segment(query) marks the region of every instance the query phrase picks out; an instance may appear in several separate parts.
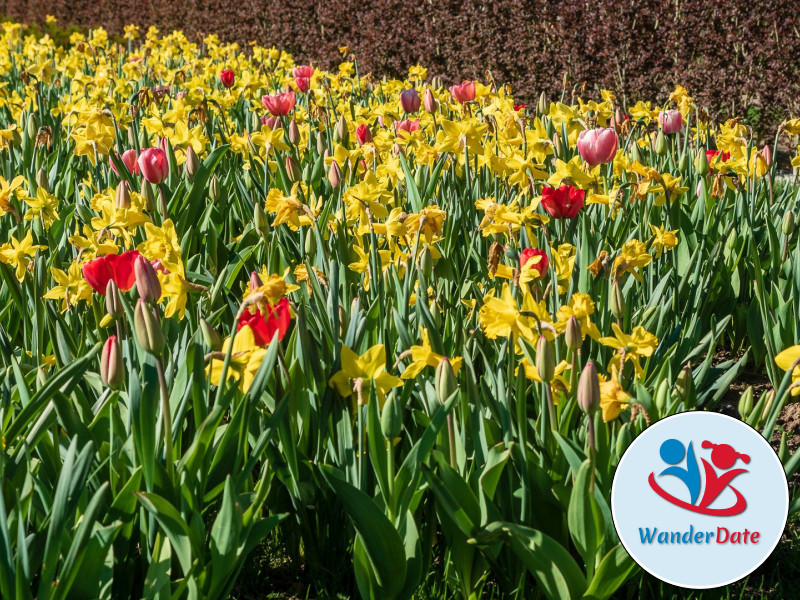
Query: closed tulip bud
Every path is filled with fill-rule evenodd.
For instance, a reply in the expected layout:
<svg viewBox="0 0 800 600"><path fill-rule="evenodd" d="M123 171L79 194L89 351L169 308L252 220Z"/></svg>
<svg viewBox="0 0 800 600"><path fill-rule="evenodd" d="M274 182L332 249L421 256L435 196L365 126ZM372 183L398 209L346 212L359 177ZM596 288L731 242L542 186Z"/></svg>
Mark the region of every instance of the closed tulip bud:
<svg viewBox="0 0 800 600"><path fill-rule="evenodd" d="M565 339L567 347L572 350L576 350L580 348L582 344L582 332L580 323L576 317L573 314L567 321L565 333Z"/></svg>
<svg viewBox="0 0 800 600"><path fill-rule="evenodd" d="M796 226L794 214L792 210L789 210L785 213L782 225L782 230L785 236L790 237L793 235Z"/></svg>
<svg viewBox="0 0 800 600"><path fill-rule="evenodd" d="M323 155L327 148L327 142L324 134L322 131L318 131L316 137L316 145L317 151L319 155Z"/></svg>
<svg viewBox="0 0 800 600"><path fill-rule="evenodd" d="M436 112L438 108L438 103L433 94L430 88L426 88L423 97L423 107L427 112L432 113Z"/></svg>
<svg viewBox="0 0 800 600"><path fill-rule="evenodd" d="M655 141L654 151L657 155L662 156L668 152L669 148L666 137L663 131L659 131Z"/></svg>
<svg viewBox="0 0 800 600"><path fill-rule="evenodd" d="M781 439L778 452L777 451L778 457L782 464L785 464L790 455L788 451L787 436L787 432L783 431L781 435Z"/></svg>
<svg viewBox="0 0 800 600"><path fill-rule="evenodd" d="M458 390L458 383L451 364L448 358L444 357L437 367L435 377L435 386L438 400L443 404L447 402Z"/></svg>
<svg viewBox="0 0 800 600"><path fill-rule="evenodd" d="M166 342L162 328L153 310L148 306L144 300L140 298L137 302L134 314L134 329L137 340L140 346L147 352L154 355L159 356L162 352Z"/></svg>
<svg viewBox="0 0 800 600"><path fill-rule="evenodd" d="M338 188L341 182L342 175L341 170L338 164L334 160L330 166L328 173L328 178L333 188Z"/></svg>
<svg viewBox="0 0 800 600"><path fill-rule="evenodd" d="M27 118L26 127L26 135L29 139L34 140L37 135L39 127L37 119L35 113L30 113Z"/></svg>
<svg viewBox="0 0 800 600"><path fill-rule="evenodd" d="M194 178L200 167L200 163L199 159L197 155L191 146L189 146L186 151L186 158L185 169L190 181Z"/></svg>
<svg viewBox="0 0 800 600"><path fill-rule="evenodd" d="M212 203L216 203L220 197L220 188L218 179L216 172L212 177L210 182L209 189L209 196L212 202Z"/></svg>
<svg viewBox="0 0 800 600"><path fill-rule="evenodd" d="M115 335L109 337L104 345L101 356L100 371L101 379L105 385L112 389L116 389L120 387L124 380L124 368L120 346Z"/></svg>
<svg viewBox="0 0 800 600"><path fill-rule="evenodd" d="M599 406L600 400L600 387L598 374L594 362L589 361L583 369L578 383L577 396L578 405L585 414L591 416L595 413Z"/></svg>
<svg viewBox="0 0 800 600"><path fill-rule="evenodd" d="M687 407L693 406L695 397L695 389L691 369L687 364L680 371L676 379L675 390L679 399L684 402Z"/></svg>
<svg viewBox="0 0 800 600"><path fill-rule="evenodd" d="M624 121L624 116L622 111L620 107L616 107L614 116L615 126L616 129L620 129Z"/></svg>
<svg viewBox="0 0 800 600"><path fill-rule="evenodd" d="M141 189L144 202L145 209L148 211L153 211L154 207L155 199L153 191L150 185L144 181L142 181Z"/></svg>
<svg viewBox="0 0 800 600"><path fill-rule="evenodd" d="M366 124L360 124L356 129L356 139L359 145L360 146L373 141L373 137L369 128Z"/></svg>
<svg viewBox="0 0 800 600"><path fill-rule="evenodd" d="M402 428L402 410L398 401L395 393L391 393L387 399L381 411L381 431L386 440L391 442L400 435Z"/></svg>
<svg viewBox="0 0 800 600"><path fill-rule="evenodd" d="M143 256L139 255L134 262L134 268L137 290L141 299L149 303L154 303L158 301L161 295L161 285L155 270L150 262Z"/></svg>
<svg viewBox="0 0 800 600"><path fill-rule="evenodd" d="M542 91L538 100L537 105L537 112L542 115L548 114L549 108L549 101L545 92Z"/></svg>
<svg viewBox="0 0 800 600"><path fill-rule="evenodd" d="M205 344L209 347L211 351L219 351L222 347L222 342L221 337L217 331L202 317L200 319L200 328Z"/></svg>
<svg viewBox="0 0 800 600"><path fill-rule="evenodd" d="M347 146L349 142L349 129L346 121L344 116L340 116L336 123L334 127L334 139L340 142L343 146Z"/></svg>
<svg viewBox="0 0 800 600"><path fill-rule="evenodd" d="M768 144L763 147L761 154L767 167L769 168L773 165L773 161L772 150Z"/></svg>
<svg viewBox="0 0 800 600"><path fill-rule="evenodd" d="M115 204L118 209L129 209L131 206L131 199L128 182L123 180L117 185L115 196Z"/></svg>
<svg viewBox="0 0 800 600"><path fill-rule="evenodd" d="M139 132L138 139L138 145L141 150L147 149L150 145L146 132L143 130Z"/></svg>
<svg viewBox="0 0 800 600"><path fill-rule="evenodd" d="M543 335L540 336L537 344L536 365L537 370L542 381L550 383L553 379L555 374L555 355L552 343Z"/></svg>
<svg viewBox="0 0 800 600"><path fill-rule="evenodd" d="M689 166L688 153L683 153L679 160L678 166L678 170L682 173L687 173Z"/></svg>
<svg viewBox="0 0 800 600"><path fill-rule="evenodd" d="M558 158L562 153L562 143L561 138L558 133L553 133L553 143L554 153Z"/></svg>
<svg viewBox="0 0 800 600"><path fill-rule="evenodd" d="M633 440L630 425L629 423L624 423L621 427L618 433L615 446L615 451L617 459L621 458Z"/></svg>
<svg viewBox="0 0 800 600"><path fill-rule="evenodd" d="M638 144L634 143L631 147L630 154L630 160L632 161L641 163L642 159L641 154L639 150Z"/></svg>
<svg viewBox="0 0 800 600"><path fill-rule="evenodd" d="M431 252L426 245L420 253L418 260L418 266L428 281L432 273L433 264Z"/></svg>
<svg viewBox="0 0 800 600"><path fill-rule="evenodd" d="M127 131L127 134L128 146L132 147L132 148L136 146L137 138L136 133L133 127L129 127Z"/></svg>
<svg viewBox="0 0 800 600"><path fill-rule="evenodd" d="M261 287L263 283L257 271L252 271L250 277L249 283L249 287L251 292L256 290Z"/></svg>
<svg viewBox="0 0 800 600"><path fill-rule="evenodd" d="M696 171L698 175L703 176L707 175L709 173L710 169L706 152L704 150L700 149L694 161L695 172Z"/></svg>
<svg viewBox="0 0 800 600"><path fill-rule="evenodd" d="M105 300L106 312L112 317L119 317L123 315L124 311L122 306L118 287L113 279L109 279L106 288Z"/></svg>
<svg viewBox="0 0 800 600"><path fill-rule="evenodd" d="M304 243L305 253L311 261L314 257L316 249L316 240L312 230L311 230L306 233Z"/></svg>
<svg viewBox="0 0 800 600"><path fill-rule="evenodd" d="M298 164L296 160L291 156L287 155L285 159L285 166L287 174L291 182L294 183L300 181L302 178L302 173Z"/></svg>
<svg viewBox="0 0 800 600"><path fill-rule="evenodd" d="M613 315L618 319L622 319L625 311L625 301L618 282L615 280L612 284L612 291L610 299L610 308Z"/></svg>
<svg viewBox="0 0 800 600"><path fill-rule="evenodd" d="M254 210L254 223L256 231L266 236L269 231L269 225L267 217L260 203L256 203Z"/></svg>
<svg viewBox="0 0 800 600"><path fill-rule="evenodd" d="M297 124L293 118L289 123L288 132L288 138L291 143L295 145L299 143L301 139L301 135Z"/></svg>
<svg viewBox="0 0 800 600"><path fill-rule="evenodd" d="M49 183L48 179L47 174L43 167L37 171L36 181L38 188L42 189L49 193L50 189L49 188Z"/></svg>
<svg viewBox="0 0 800 600"><path fill-rule="evenodd" d="M349 327L349 318L343 307L340 304L338 307L338 317L339 329L338 333L340 338L344 339L345 336Z"/></svg>
<svg viewBox="0 0 800 600"><path fill-rule="evenodd" d="M770 413L776 396L776 393L774 389L770 389L770 390L766 392L766 399L763 408L762 412L759 418L758 425L759 427L763 425Z"/></svg>
<svg viewBox="0 0 800 600"><path fill-rule="evenodd" d="M752 386L748 386L740 397L738 404L738 412L743 419L747 419L752 411L754 403L754 390Z"/></svg>

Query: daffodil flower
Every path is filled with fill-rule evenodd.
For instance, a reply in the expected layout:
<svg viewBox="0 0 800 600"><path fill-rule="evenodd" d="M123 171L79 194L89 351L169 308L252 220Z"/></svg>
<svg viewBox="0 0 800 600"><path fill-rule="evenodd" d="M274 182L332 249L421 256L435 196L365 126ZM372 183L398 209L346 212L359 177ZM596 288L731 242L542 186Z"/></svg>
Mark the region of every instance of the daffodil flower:
<svg viewBox="0 0 800 600"><path fill-rule="evenodd" d="M360 356L347 346L342 346L341 361L341 369L329 379L329 385L337 390L342 397L349 397L356 393L359 403L364 404L369 400L369 390L360 387L364 385L374 385L380 406L382 406L387 392L392 388L401 386L403 381L399 378L390 374L386 371L386 350L383 344L373 346Z"/></svg>

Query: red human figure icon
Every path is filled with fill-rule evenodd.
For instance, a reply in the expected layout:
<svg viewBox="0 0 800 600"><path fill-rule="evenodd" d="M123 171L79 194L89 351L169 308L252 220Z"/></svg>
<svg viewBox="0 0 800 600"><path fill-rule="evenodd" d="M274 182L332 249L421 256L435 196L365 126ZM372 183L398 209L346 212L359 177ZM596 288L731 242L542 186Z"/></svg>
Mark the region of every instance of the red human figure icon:
<svg viewBox="0 0 800 600"><path fill-rule="evenodd" d="M725 472L718 476L715 470L705 459L701 459L705 472L705 491L699 506L704 508L711 504L736 476L749 471L745 469L735 469ZM705 449L712 448L711 459L713 465L722 470L728 469L734 465L739 458L746 464L750 462L750 457L745 454L738 453L729 444L714 444L707 440L702 442L701 447ZM730 486L732 491L736 494L737 501L730 514L738 514L746 508L746 501L739 491Z"/></svg>

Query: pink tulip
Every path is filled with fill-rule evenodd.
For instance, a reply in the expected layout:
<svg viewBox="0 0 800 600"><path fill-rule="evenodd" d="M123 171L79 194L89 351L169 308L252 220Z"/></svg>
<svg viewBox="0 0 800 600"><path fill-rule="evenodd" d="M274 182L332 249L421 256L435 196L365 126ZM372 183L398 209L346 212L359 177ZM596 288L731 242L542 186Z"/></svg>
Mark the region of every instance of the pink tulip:
<svg viewBox="0 0 800 600"><path fill-rule="evenodd" d="M130 174L139 174L140 172L137 162L138 155L135 149L128 149L120 157ZM120 176L113 161L110 163L112 169L117 176Z"/></svg>
<svg viewBox="0 0 800 600"><path fill-rule="evenodd" d="M772 166L773 162L772 152L770 147L767 143L764 147L761 152L762 156L767 167L769 168Z"/></svg>
<svg viewBox="0 0 800 600"><path fill-rule="evenodd" d="M155 184L159 184L165 180L168 175L169 167L167 156L165 152L160 148L147 148L140 153L138 160L138 165L142 175L149 182Z"/></svg>
<svg viewBox="0 0 800 600"><path fill-rule="evenodd" d="M584 130L580 132L577 142L577 146L581 156L591 167L604 163L608 163L614 159L619 144L617 133L613 128L598 128L591 130Z"/></svg>
<svg viewBox="0 0 800 600"><path fill-rule="evenodd" d="M261 118L261 124L266 125L269 129L273 130L280 125L277 117L272 116L270 117L265 116Z"/></svg>
<svg viewBox="0 0 800 600"><path fill-rule="evenodd" d="M475 81L466 81L458 85L451 86L449 89L454 99L460 103L464 103L469 102L475 99L476 90Z"/></svg>
<svg viewBox="0 0 800 600"><path fill-rule="evenodd" d="M266 95L262 96L262 104L273 116L281 116L288 115L295 106L295 96L294 92L287 92L273 95Z"/></svg>
<svg viewBox="0 0 800 600"><path fill-rule="evenodd" d="M292 76L295 78L301 77L306 78L312 78L314 71L314 67L309 65L301 65L293 68L292 72Z"/></svg>
<svg viewBox="0 0 800 600"><path fill-rule="evenodd" d="M411 120L395 121L394 124L397 135L400 131L404 131L410 134L411 132L415 131L420 130L419 119Z"/></svg>
<svg viewBox="0 0 800 600"><path fill-rule="evenodd" d="M659 114L659 122L665 134L670 134L679 132L682 127L682 115L678 110L674 110L661 111Z"/></svg>
<svg viewBox="0 0 800 600"><path fill-rule="evenodd" d="M409 89L401 92L400 97L400 101L402 108L405 113L412 113L419 110L421 103L421 99L416 89Z"/></svg>
<svg viewBox="0 0 800 600"><path fill-rule="evenodd" d="M426 88L423 98L423 106L427 112L432 113L436 111L438 106L438 103L434 97L432 92L430 88Z"/></svg>

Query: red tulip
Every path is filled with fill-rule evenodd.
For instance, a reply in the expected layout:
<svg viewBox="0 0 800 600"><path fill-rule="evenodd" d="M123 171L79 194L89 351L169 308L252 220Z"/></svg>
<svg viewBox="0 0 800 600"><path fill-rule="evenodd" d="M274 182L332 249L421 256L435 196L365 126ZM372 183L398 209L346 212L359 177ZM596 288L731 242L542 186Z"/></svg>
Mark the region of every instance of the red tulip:
<svg viewBox="0 0 800 600"><path fill-rule="evenodd" d="M618 147L619 141L616 131L612 128L598 128L591 130L585 130L581 131L578 137L577 144L578 150L585 161L592 167L599 164L611 162L614 158Z"/></svg>
<svg viewBox="0 0 800 600"><path fill-rule="evenodd" d="M288 115L295 106L295 96L294 92L288 92L271 95L266 95L262 96L262 105L274 116L281 116Z"/></svg>
<svg viewBox="0 0 800 600"><path fill-rule="evenodd" d="M314 67L309 65L295 67L292 71L292 74L295 80L295 82L300 92L307 92L310 88L310 82L314 72Z"/></svg>
<svg viewBox="0 0 800 600"><path fill-rule="evenodd" d="M464 103L469 102L475 99L476 90L475 81L466 81L458 85L451 86L449 89L454 99L460 103Z"/></svg>
<svg viewBox="0 0 800 600"><path fill-rule="evenodd" d="M118 158L125 164L130 174L139 174L140 172L137 162L137 153L135 149L128 149ZM111 168L119 178L119 173L114 162L110 161Z"/></svg>
<svg viewBox="0 0 800 600"><path fill-rule="evenodd" d="M106 295L106 290L109 280L113 280L120 290L127 291L131 289L136 281L134 266L136 259L140 254L137 250L131 250L118 255L108 255L94 259L83 264L82 271L85 279L93 289L102 295Z"/></svg>
<svg viewBox="0 0 800 600"><path fill-rule="evenodd" d="M278 333L278 340L281 341L288 330L291 320L288 298L282 298L275 306L267 306L267 314L265 315L258 311L252 313L248 310L241 316L237 325L237 331L246 325L250 327L253 332L255 343L260 346L267 346L272 340L276 332Z"/></svg>
<svg viewBox="0 0 800 600"><path fill-rule="evenodd" d="M683 125L681 113L677 110L660 111L658 119L661 126L665 134L670 134L679 132Z"/></svg>
<svg viewBox="0 0 800 600"><path fill-rule="evenodd" d="M575 217L584 205L585 195L585 191L569 185L563 185L556 189L548 187L543 188L542 193L542 204L548 213L555 218L563 218L570 219Z"/></svg>
<svg viewBox="0 0 800 600"><path fill-rule="evenodd" d="M408 89L401 92L400 99L401 107L405 113L412 113L419 110L421 103L421 99L416 89Z"/></svg>
<svg viewBox="0 0 800 600"><path fill-rule="evenodd" d="M394 123L397 135L401 131L405 131L408 133L415 131L420 130L419 119L411 120L395 121Z"/></svg>
<svg viewBox="0 0 800 600"><path fill-rule="evenodd" d="M142 175L149 182L155 184L159 184L165 180L169 172L169 166L166 152L160 148L147 148L141 152L138 158L138 165Z"/></svg>
<svg viewBox="0 0 800 600"><path fill-rule="evenodd" d="M522 103L523 104L516 104L513 106L514 110L514 111L519 112L517 111L523 110L523 112L526 108L526 104Z"/></svg>
<svg viewBox="0 0 800 600"><path fill-rule="evenodd" d="M531 264L530 268L538 272L538 278L543 278L547 273L549 266L549 260L544 250L530 248L526 248L520 255L519 260L521 269L535 257L541 257L539 260Z"/></svg>
<svg viewBox="0 0 800 600"><path fill-rule="evenodd" d="M225 88L230 88L234 85L235 79L235 75L233 71L225 69L221 71L219 77L222 84Z"/></svg>
<svg viewBox="0 0 800 600"><path fill-rule="evenodd" d="M357 127L355 132L357 140L360 146L366 143L372 142L373 138L368 126L366 124L362 124Z"/></svg>

